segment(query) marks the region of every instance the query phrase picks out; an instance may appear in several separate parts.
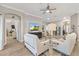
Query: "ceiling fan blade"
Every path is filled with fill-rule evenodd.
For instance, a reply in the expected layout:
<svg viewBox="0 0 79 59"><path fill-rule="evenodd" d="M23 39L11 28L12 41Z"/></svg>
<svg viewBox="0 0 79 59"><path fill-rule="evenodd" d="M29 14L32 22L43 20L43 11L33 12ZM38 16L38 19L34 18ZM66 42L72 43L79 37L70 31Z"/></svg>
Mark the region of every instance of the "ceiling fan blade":
<svg viewBox="0 0 79 59"><path fill-rule="evenodd" d="M45 12L44 10L43 14L47 13Z"/></svg>
<svg viewBox="0 0 79 59"><path fill-rule="evenodd" d="M50 15L52 12L52 10L49 10Z"/></svg>
<svg viewBox="0 0 79 59"><path fill-rule="evenodd" d="M46 5L48 6L44 9L39 10L44 12L43 13L43 14L48 13L52 13L53 10L56 10L56 8L53 8L51 9L49 4Z"/></svg>
<svg viewBox="0 0 79 59"><path fill-rule="evenodd" d="M48 4L47 9L50 9L50 6Z"/></svg>
<svg viewBox="0 0 79 59"><path fill-rule="evenodd" d="M46 11L46 9L42 9L39 11Z"/></svg>
<svg viewBox="0 0 79 59"><path fill-rule="evenodd" d="M52 11L48 12L51 13L52 13Z"/></svg>
<svg viewBox="0 0 79 59"><path fill-rule="evenodd" d="M46 9L50 9L50 6L48 2L47 7Z"/></svg>

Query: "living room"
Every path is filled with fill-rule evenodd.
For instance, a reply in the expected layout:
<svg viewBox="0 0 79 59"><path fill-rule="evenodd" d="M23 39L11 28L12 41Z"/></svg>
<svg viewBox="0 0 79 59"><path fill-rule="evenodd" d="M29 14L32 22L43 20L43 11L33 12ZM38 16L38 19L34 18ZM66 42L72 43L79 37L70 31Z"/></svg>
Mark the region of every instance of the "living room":
<svg viewBox="0 0 79 59"><path fill-rule="evenodd" d="M68 4L70 3L63 3L65 4L59 3L29 3L30 4L26 3L13 3L15 4L11 3L12 4L7 3L4 3L0 4L0 12L1 16L0 14L1 24L0 22L1 26L1 35L0 33L1 37L0 42L1 42L0 47L0 55L23 55L20 53L24 53L22 54L28 56L28 54L31 55L40 56L38 55L43 56L64 56L62 55L68 56L66 55L71 56L78 56L79 54L78 50L79 48L79 36L78 38L79 33L78 28L79 30L78 26L79 18L78 20L79 16L79 12L78 14L79 7L78 9L79 4L77 2L76 4L74 3ZM22 48L25 50L22 52L16 53L14 53L15 51L16 49L20 48L18 47ZM8 33L13 35L10 36L14 37L13 34L16 36L15 39L11 38L12 39L8 39L9 37L7 35ZM16 47L17 46L18 48L14 47L14 48L10 47L10 45L11 45L15 46L13 45L14 43ZM9 30L7 34L7 27L10 31L9 27L10 24L11 30L10 32ZM9 49L13 50L13 52L11 51L7 48L11 48ZM21 43L20 46L17 43ZM2 53L6 51L9 51L5 53ZM19 50L20 51L22 50L19 49ZM7 25L8 23L9 25ZM5 21L6 20L8 21ZM10 41L11 40L13 41ZM15 43L16 42L16 45ZM26 51L28 52L25 52ZM18 50L17 51L16 52L18 51Z"/></svg>

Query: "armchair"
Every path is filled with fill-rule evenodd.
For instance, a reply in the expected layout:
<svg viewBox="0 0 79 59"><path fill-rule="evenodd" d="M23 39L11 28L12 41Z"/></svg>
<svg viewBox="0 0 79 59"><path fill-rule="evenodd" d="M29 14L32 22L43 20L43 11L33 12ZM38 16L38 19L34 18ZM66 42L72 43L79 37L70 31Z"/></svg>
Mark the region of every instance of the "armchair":
<svg viewBox="0 0 79 59"><path fill-rule="evenodd" d="M72 34L67 34L67 35L64 41L58 44L57 46L53 47L54 49L60 52L65 55L70 55L71 54L74 47L76 43L76 34L74 33L70 33Z"/></svg>
<svg viewBox="0 0 79 59"><path fill-rule="evenodd" d="M27 48L35 55L39 55L44 52L48 49L46 45L43 43L45 42L41 42L37 36L33 34L25 34L24 37L24 43Z"/></svg>

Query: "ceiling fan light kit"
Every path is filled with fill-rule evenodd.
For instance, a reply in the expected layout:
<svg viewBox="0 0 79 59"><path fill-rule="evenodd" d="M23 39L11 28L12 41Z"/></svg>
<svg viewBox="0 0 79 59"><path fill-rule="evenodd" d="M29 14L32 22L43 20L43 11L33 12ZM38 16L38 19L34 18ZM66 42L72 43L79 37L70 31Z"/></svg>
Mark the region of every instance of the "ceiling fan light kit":
<svg viewBox="0 0 79 59"><path fill-rule="evenodd" d="M48 13L51 11L47 10L45 11Z"/></svg>
<svg viewBox="0 0 79 59"><path fill-rule="evenodd" d="M56 10L56 8L52 8L51 10L49 3L45 9L41 9L40 11L43 11L43 14L48 13L52 13L52 11Z"/></svg>

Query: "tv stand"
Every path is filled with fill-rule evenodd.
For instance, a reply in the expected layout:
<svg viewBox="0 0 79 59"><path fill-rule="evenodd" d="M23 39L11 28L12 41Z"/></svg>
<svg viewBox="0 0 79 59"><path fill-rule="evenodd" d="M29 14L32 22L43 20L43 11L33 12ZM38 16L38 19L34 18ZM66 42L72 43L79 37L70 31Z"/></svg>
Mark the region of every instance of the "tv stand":
<svg viewBox="0 0 79 59"><path fill-rule="evenodd" d="M42 32L38 31L32 31L28 33L33 34L38 36L38 38L42 38Z"/></svg>

